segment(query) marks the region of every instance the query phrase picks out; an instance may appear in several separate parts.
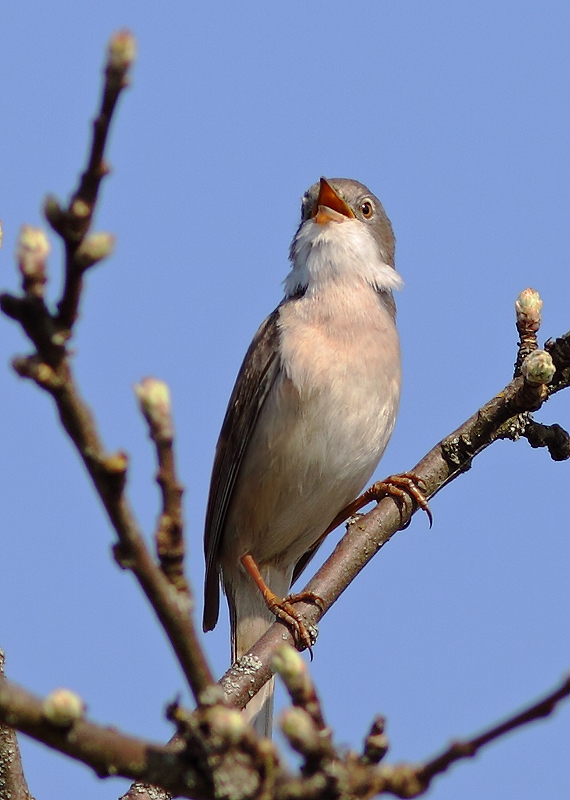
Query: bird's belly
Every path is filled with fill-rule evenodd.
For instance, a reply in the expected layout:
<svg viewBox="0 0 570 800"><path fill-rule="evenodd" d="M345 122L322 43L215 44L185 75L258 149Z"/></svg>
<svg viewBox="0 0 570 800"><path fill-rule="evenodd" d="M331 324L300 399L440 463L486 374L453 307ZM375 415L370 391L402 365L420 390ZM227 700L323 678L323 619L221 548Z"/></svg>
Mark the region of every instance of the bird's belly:
<svg viewBox="0 0 570 800"><path fill-rule="evenodd" d="M314 544L338 512L356 497L373 473L391 435L399 398L399 360L387 370L381 359L364 356L360 361L342 361L335 352L323 353L316 347L304 386L282 374L263 407L254 434L246 452L229 511L220 564L234 563L246 552L250 552L259 565L270 562L292 569L297 560ZM319 370L319 363L324 359L330 362L336 360L335 369Z"/></svg>

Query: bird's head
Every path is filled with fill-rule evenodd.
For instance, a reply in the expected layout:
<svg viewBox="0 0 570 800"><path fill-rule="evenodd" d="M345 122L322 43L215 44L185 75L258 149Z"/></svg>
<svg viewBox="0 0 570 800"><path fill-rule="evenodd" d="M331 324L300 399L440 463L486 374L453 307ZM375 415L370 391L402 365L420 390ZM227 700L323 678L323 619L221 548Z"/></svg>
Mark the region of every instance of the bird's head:
<svg viewBox="0 0 570 800"><path fill-rule="evenodd" d="M357 282L366 282L383 291L400 288L403 283L394 266L395 240L391 224L379 200L366 186L355 180L341 178L329 179L322 178L302 196L301 222L291 244L290 255L292 269L285 282L286 296L319 289L326 283L347 284Z"/></svg>

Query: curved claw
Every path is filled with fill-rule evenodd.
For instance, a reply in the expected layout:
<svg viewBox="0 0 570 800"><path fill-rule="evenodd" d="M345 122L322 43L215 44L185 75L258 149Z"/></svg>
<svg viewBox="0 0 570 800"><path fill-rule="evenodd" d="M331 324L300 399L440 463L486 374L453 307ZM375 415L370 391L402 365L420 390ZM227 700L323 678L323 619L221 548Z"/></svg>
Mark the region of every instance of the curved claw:
<svg viewBox="0 0 570 800"><path fill-rule="evenodd" d="M384 497L389 496L393 497L396 501L411 498L414 503L427 514L429 521L429 527L433 527L433 516L427 500L424 493L426 489L425 483L422 478L411 472L404 473L393 475L382 481L375 483L364 493L369 499L378 501Z"/></svg>
<svg viewBox="0 0 570 800"><path fill-rule="evenodd" d="M268 607L276 617L288 626L292 631L298 648L303 645L309 651L311 662L313 659L313 652L312 648L315 642L315 638L311 633L303 616L293 608L293 603L298 602L313 602L324 611L324 605L323 601L311 592L302 592L304 593L294 594L282 599L276 596L268 603Z"/></svg>

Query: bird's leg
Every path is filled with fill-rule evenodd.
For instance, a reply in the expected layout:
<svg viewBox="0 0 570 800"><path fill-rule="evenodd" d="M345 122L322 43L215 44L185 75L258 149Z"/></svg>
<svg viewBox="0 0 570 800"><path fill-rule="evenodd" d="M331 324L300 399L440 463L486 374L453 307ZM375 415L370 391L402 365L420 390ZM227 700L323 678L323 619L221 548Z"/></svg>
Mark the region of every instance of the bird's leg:
<svg viewBox="0 0 570 800"><path fill-rule="evenodd" d="M314 640L302 615L294 609L293 603L300 602L315 603L322 611L324 607L323 601L318 596L311 592L303 592L282 598L275 594L266 583L255 560L249 553L241 557L240 561L259 589L270 611L279 619L291 628L298 644L304 645L312 655L312 647Z"/></svg>
<svg viewBox="0 0 570 800"><path fill-rule="evenodd" d="M431 527L433 523L433 517L424 493L425 487L424 481L412 472L407 472L390 476L384 480L376 482L338 514L321 537L321 541L334 529L359 511L364 506L373 501L378 502L385 497L390 496L400 503L409 498L420 508L426 512Z"/></svg>

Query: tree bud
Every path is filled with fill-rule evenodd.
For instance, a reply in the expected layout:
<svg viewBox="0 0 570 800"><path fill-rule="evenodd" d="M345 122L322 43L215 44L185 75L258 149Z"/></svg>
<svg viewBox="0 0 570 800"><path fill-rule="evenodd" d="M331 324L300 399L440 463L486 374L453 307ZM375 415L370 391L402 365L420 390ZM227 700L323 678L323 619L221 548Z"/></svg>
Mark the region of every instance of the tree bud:
<svg viewBox="0 0 570 800"><path fill-rule="evenodd" d="M548 384L552 381L556 370L551 355L545 351L536 349L525 358L521 370L523 376L528 383L533 385Z"/></svg>
<svg viewBox="0 0 570 800"><path fill-rule="evenodd" d="M85 705L81 697L71 690L64 688L59 688L49 693L43 700L42 707L43 714L46 719L54 725L58 727L69 727L75 722L83 718L85 710Z"/></svg>

